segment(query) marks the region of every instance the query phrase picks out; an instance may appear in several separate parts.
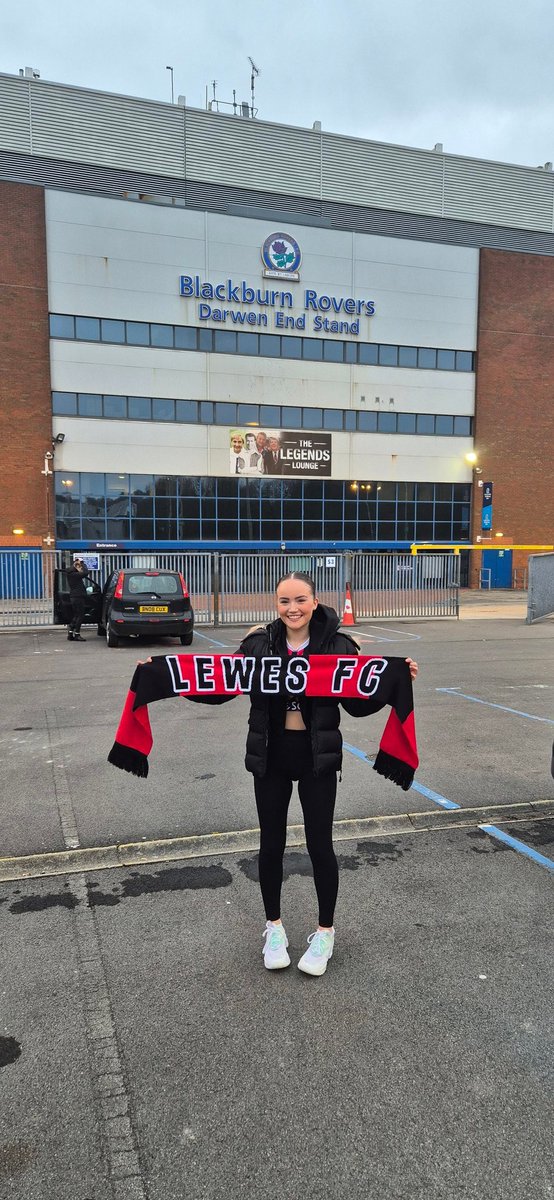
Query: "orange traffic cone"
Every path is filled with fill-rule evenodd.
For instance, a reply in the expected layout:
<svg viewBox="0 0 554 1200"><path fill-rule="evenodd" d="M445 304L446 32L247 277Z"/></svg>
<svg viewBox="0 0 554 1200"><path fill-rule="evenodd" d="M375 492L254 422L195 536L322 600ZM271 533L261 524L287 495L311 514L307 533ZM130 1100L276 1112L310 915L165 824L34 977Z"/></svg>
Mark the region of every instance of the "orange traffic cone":
<svg viewBox="0 0 554 1200"><path fill-rule="evenodd" d="M355 621L350 584L346 582L346 595L342 620L342 626L355 626Z"/></svg>

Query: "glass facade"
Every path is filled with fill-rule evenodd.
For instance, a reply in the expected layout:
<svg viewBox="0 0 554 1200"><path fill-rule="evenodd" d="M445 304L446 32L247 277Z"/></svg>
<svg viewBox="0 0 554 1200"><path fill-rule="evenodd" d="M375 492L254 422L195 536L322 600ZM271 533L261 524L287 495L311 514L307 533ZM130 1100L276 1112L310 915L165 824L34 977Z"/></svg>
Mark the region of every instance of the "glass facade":
<svg viewBox="0 0 554 1200"><path fill-rule="evenodd" d="M357 543L467 540L469 536L470 484L401 483L366 481L224 478L138 474L73 473L60 471L55 476L56 506L56 534L59 541L159 542L203 543L209 546L227 542L241 546L258 543Z"/></svg>

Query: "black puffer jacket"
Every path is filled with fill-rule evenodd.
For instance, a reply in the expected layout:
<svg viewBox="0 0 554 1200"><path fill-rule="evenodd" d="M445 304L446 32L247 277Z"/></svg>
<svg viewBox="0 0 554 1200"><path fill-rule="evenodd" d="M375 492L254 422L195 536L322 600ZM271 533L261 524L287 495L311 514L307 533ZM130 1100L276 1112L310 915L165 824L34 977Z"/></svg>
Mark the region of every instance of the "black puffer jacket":
<svg viewBox="0 0 554 1200"><path fill-rule="evenodd" d="M339 701L329 697L309 698L302 696L300 700L300 708L305 725L310 732L315 776L340 770L342 762L342 738L339 727L340 722ZM251 700L245 762L247 770L260 779L265 775L267 767L268 744L271 734L280 732L284 728L286 709L286 697L269 698L262 695L253 695ZM347 634L338 632L340 622L335 610L320 603L315 611L310 623L310 641L306 654L358 654L358 646ZM287 657L286 628L279 618L266 627L254 630L241 643L240 652L258 657L269 655ZM369 710L368 701L343 698L340 703L351 716L364 716Z"/></svg>

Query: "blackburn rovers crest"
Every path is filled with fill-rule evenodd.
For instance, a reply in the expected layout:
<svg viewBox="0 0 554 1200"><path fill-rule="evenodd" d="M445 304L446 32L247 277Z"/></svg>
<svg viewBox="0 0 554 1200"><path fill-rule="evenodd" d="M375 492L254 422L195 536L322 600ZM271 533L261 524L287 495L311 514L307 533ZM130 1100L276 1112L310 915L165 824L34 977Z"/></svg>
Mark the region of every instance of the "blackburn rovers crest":
<svg viewBox="0 0 554 1200"><path fill-rule="evenodd" d="M278 232L270 235L265 239L261 249L261 255L264 266L263 276L267 278L285 278L291 281L300 281L299 268L301 260L301 250L296 240L289 234Z"/></svg>

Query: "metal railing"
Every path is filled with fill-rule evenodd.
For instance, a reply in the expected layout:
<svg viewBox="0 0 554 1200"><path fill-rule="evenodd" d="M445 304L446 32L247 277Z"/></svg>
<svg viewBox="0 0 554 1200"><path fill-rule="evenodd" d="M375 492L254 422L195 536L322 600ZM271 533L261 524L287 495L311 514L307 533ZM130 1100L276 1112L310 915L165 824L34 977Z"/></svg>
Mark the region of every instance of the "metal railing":
<svg viewBox="0 0 554 1200"><path fill-rule="evenodd" d="M112 572L127 566L181 571L188 585L197 625L248 625L271 620L275 614L275 588L279 577L292 570L305 571L314 579L318 597L342 615L344 608L346 582L351 584L354 612L357 618L432 617L458 617L460 557L447 553L422 554L361 552L311 553L147 552L114 552L98 554L99 569L91 575L102 587ZM0 628L51 626L54 622L55 569L68 566L73 555L65 551L0 549Z"/></svg>

